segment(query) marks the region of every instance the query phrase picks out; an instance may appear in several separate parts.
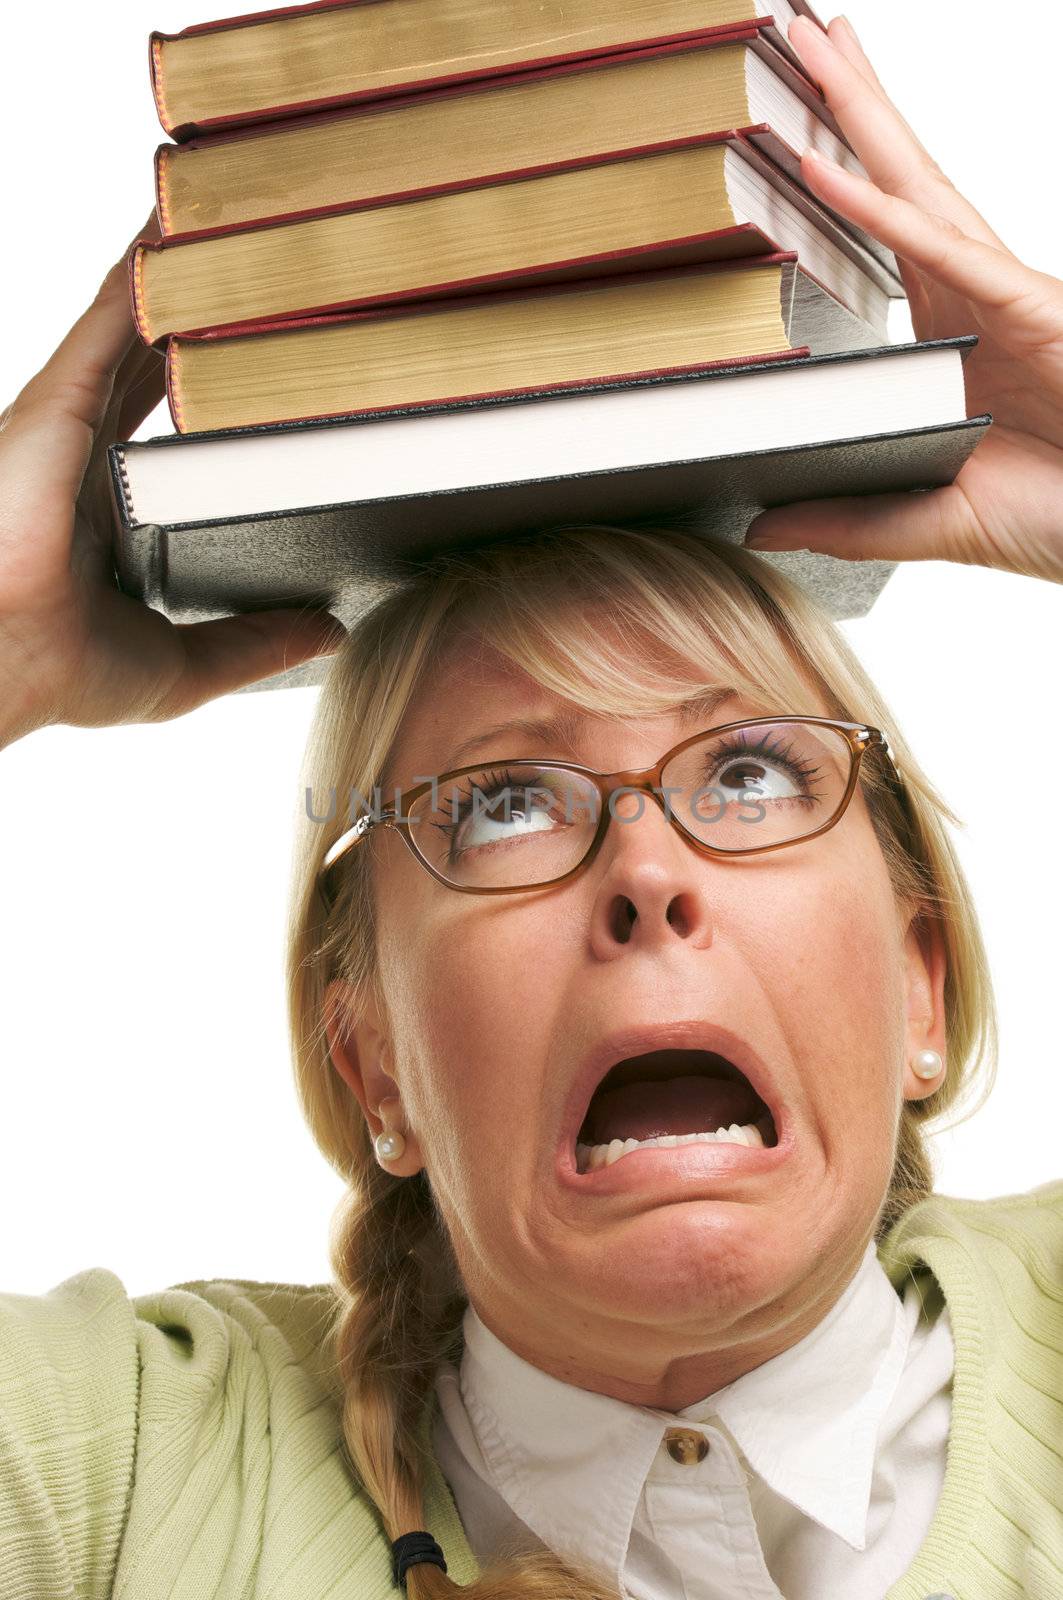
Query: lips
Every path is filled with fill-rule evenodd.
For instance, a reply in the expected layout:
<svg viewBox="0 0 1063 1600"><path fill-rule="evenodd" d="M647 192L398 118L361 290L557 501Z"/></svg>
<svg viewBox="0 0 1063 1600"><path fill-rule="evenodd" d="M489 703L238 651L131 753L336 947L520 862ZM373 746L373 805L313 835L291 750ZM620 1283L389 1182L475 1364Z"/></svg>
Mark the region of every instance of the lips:
<svg viewBox="0 0 1063 1600"><path fill-rule="evenodd" d="M573 1082L565 1109L561 1139L563 1153L574 1161L577 1136L588 1119L592 1101L603 1080L612 1073L608 1088L643 1077L660 1077L669 1071L664 1059L648 1062L645 1069L631 1058L669 1051L702 1052L722 1060L703 1062L698 1070L730 1080L727 1090L749 1097L749 1089L742 1084L743 1078L772 1114L778 1140L782 1141L787 1116L782 1099L762 1059L747 1041L723 1026L702 1020L637 1026L617 1031L603 1038L581 1061Z"/></svg>

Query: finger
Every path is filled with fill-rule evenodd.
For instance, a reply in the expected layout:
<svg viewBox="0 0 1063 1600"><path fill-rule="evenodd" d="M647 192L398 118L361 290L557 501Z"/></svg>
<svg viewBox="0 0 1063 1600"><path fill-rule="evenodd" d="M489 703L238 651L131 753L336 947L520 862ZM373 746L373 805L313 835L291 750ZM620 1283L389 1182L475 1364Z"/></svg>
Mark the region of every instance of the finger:
<svg viewBox="0 0 1063 1600"><path fill-rule="evenodd" d="M165 359L161 352L149 346L143 346L130 352L116 378L112 403L113 419L110 424L111 442L115 439L127 440L165 396Z"/></svg>
<svg viewBox="0 0 1063 1600"><path fill-rule="evenodd" d="M917 338L930 338L934 336L929 330L934 327L934 308L925 277L914 264L902 256L897 256L897 262L908 305L913 327Z"/></svg>
<svg viewBox="0 0 1063 1600"><path fill-rule="evenodd" d="M125 391L114 429L116 440L127 441L141 424L151 413L165 396L166 391L165 372L165 360L158 351L145 349L145 359L140 375Z"/></svg>
<svg viewBox="0 0 1063 1600"><path fill-rule="evenodd" d="M1020 309L1021 300L1035 307L1050 307L1058 295L1058 281L1024 264L1010 252L966 235L952 219L924 210L919 205L884 191L867 179L846 170L811 148L802 154L802 174L817 196L945 287L976 302L982 310ZM1039 336L1058 338L1062 330L1054 325L1039 330ZM1058 322L1058 313L1048 321Z"/></svg>
<svg viewBox="0 0 1063 1600"><path fill-rule="evenodd" d="M941 560L972 563L978 529L967 498L955 484L934 490L809 501L765 511L751 523L744 542L751 548L769 550L807 549L849 560Z"/></svg>
<svg viewBox="0 0 1063 1600"><path fill-rule="evenodd" d="M97 451L118 439L127 439L165 394L165 359L157 349L137 342L127 353L117 371L108 408L97 437Z"/></svg>
<svg viewBox="0 0 1063 1600"><path fill-rule="evenodd" d="M789 28L789 37L802 60L819 83L833 113L868 174L879 187L953 221L967 234L1003 249L1007 248L976 209L957 191L880 87L875 88L830 35L813 25L807 18L797 17Z"/></svg>
<svg viewBox="0 0 1063 1600"><path fill-rule="evenodd" d="M79 501L84 515L75 529L75 550L79 547L82 560L100 576L107 572L112 516L112 495L107 450L117 440L129 440L146 416L153 411L165 393L165 362L160 353L148 346L136 345L125 357L117 374L110 403L95 440L79 493Z"/></svg>
<svg viewBox="0 0 1063 1600"><path fill-rule="evenodd" d="M926 338L932 337L933 317L933 309L930 295L924 281L910 264L898 258L902 279L905 285L913 327L913 330L929 330L915 336Z"/></svg>
<svg viewBox="0 0 1063 1600"><path fill-rule="evenodd" d="M874 68L864 53L852 25L845 16L834 17L828 24L826 31L829 40L861 75L871 91L889 106L906 128L912 140L923 151L925 158L937 171L941 170L925 150L902 112L890 100ZM908 299L913 302L925 302L926 294L916 280L913 269L906 272L904 260L898 260Z"/></svg>
<svg viewBox="0 0 1063 1600"><path fill-rule="evenodd" d="M862 77L869 88L899 120L907 132L913 147L920 151L923 159L934 173L955 192L955 188L934 159L922 144L911 125L897 106L893 103L873 66L867 57L852 25L847 17L841 16L832 19L827 28L827 38ZM968 208L983 225L987 236L1006 248L972 206Z"/></svg>
<svg viewBox="0 0 1063 1600"><path fill-rule="evenodd" d="M124 359L139 342L132 318L124 257L108 271L91 305L79 318L41 370L26 385L7 412L0 442L6 453L39 438L43 428L49 436L48 461L50 482L60 494L76 495L90 457L94 435L102 423L110 403L117 373Z"/></svg>
<svg viewBox="0 0 1063 1600"><path fill-rule="evenodd" d="M154 720L165 720L195 708L210 700L340 648L347 636L345 628L326 611L282 609L177 626L186 654L186 668L164 701L155 708Z"/></svg>
<svg viewBox="0 0 1063 1600"><path fill-rule="evenodd" d="M113 380L126 358L142 345L134 327L128 288L129 253L140 240L159 238L159 222L154 208L133 238L107 272L92 302L38 373L31 379L16 402L83 380L85 374L104 375Z"/></svg>
<svg viewBox="0 0 1063 1600"><path fill-rule="evenodd" d="M847 17L839 16L831 20L826 31L829 40L861 74L875 93L891 106L916 142L921 143L899 108L893 104L875 69L865 54L854 29Z"/></svg>
<svg viewBox="0 0 1063 1600"><path fill-rule="evenodd" d="M866 56L853 26L847 17L840 15L828 22L826 32L829 39L861 73L872 88L886 100L888 97L875 69Z"/></svg>

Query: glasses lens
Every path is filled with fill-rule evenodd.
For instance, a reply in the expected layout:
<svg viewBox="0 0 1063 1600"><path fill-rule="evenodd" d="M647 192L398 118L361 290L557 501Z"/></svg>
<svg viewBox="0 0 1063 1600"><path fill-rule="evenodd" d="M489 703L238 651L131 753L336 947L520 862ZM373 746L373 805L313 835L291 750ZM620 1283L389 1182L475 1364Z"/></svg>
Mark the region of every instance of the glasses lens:
<svg viewBox="0 0 1063 1600"><path fill-rule="evenodd" d="M794 841L824 827L839 811L849 782L853 755L848 741L839 730L805 722L764 721L709 735L688 746L666 765L662 775L663 801L686 832L718 849L734 853Z"/></svg>
<svg viewBox="0 0 1063 1600"><path fill-rule="evenodd" d="M518 763L441 778L409 808L410 833L421 855L438 874L458 886L476 888L527 886L551 881L573 870L590 848L601 810L600 794L594 783L574 771Z"/></svg>

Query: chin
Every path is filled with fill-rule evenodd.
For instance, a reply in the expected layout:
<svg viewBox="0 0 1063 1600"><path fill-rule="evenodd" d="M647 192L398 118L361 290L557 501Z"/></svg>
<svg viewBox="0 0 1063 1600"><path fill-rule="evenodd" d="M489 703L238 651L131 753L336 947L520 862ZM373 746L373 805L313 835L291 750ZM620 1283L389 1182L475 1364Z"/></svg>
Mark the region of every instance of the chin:
<svg viewBox="0 0 1063 1600"><path fill-rule="evenodd" d="M634 1322L700 1328L724 1327L790 1295L805 1299L820 1245L797 1227L792 1216L785 1220L742 1202L705 1199L647 1209L628 1219L617 1232L613 1249L606 1250L592 1240L588 1248L595 1257L591 1271L580 1271L581 1299L591 1290L595 1304L602 1310Z"/></svg>

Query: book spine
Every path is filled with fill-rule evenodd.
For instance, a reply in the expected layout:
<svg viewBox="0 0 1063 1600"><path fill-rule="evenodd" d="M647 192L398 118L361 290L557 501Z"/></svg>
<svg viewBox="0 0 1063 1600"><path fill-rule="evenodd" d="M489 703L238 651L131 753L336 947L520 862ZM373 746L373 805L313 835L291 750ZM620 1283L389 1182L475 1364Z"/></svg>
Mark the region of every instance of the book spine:
<svg viewBox="0 0 1063 1600"><path fill-rule="evenodd" d="M152 93L158 118L165 131L172 136L173 131L172 122L166 101L164 80L163 49L166 36L154 30L149 36L148 46L149 54L149 70Z"/></svg>
<svg viewBox="0 0 1063 1600"><path fill-rule="evenodd" d="M181 339L177 336L172 336L166 341L165 362L165 391L168 408L175 431L182 433L189 431L186 426L179 363L181 352Z"/></svg>
<svg viewBox="0 0 1063 1600"><path fill-rule="evenodd" d="M153 343L147 329L144 313L142 282L142 267L145 245L143 242L136 244L130 253L128 262L130 303L134 325L138 334L144 343L149 344Z"/></svg>
<svg viewBox="0 0 1063 1600"><path fill-rule="evenodd" d="M156 201L156 209L163 235L168 237L172 232L169 199L168 169L170 160L169 153L174 147L170 144L160 144L156 149L153 162L154 172L154 186Z"/></svg>

